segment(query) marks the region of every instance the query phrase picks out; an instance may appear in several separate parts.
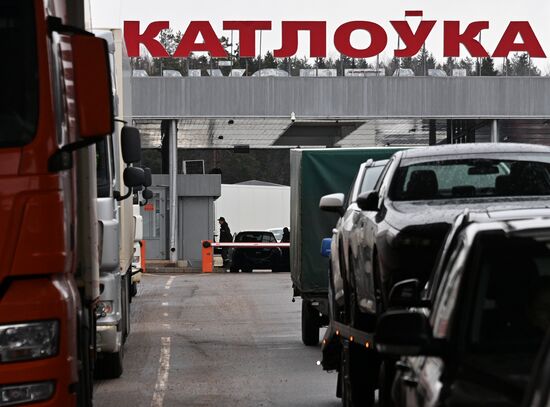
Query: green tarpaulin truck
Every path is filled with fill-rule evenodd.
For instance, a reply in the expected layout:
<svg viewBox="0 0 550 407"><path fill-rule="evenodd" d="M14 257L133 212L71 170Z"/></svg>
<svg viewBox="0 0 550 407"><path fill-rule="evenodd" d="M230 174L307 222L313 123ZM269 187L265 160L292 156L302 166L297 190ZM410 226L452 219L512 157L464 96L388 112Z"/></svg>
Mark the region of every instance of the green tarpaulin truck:
<svg viewBox="0 0 550 407"><path fill-rule="evenodd" d="M311 149L291 149L291 246L290 251L291 273L294 295L302 298L302 339L306 328L314 324L319 328L328 323L328 259L320 256L320 246L323 238L330 237L338 218L337 214L319 211L319 199L325 195L349 190L361 164L369 159L382 160L390 157L399 149L389 148Z"/></svg>

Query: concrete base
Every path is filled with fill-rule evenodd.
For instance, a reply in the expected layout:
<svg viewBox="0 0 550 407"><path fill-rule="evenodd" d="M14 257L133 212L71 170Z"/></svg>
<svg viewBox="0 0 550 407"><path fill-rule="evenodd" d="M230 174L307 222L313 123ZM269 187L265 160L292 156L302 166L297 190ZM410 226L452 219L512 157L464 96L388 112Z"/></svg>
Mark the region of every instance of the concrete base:
<svg viewBox="0 0 550 407"><path fill-rule="evenodd" d="M176 262L175 264L167 260L153 260L146 263L146 272L152 274L160 274L164 273L168 274L179 273L201 273L203 269L199 268L190 266L186 260Z"/></svg>

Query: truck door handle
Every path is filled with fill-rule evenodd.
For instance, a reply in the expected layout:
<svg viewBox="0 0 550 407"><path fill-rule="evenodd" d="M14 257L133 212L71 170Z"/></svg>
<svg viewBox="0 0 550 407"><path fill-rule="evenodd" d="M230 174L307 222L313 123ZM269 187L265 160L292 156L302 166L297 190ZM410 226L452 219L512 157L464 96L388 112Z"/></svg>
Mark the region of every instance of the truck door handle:
<svg viewBox="0 0 550 407"><path fill-rule="evenodd" d="M409 387L417 387L418 385L418 381L416 378L409 376L404 376L402 379L404 384Z"/></svg>
<svg viewBox="0 0 550 407"><path fill-rule="evenodd" d="M401 372L406 372L411 370L411 367L405 362L401 361L397 361L395 364L396 370L400 371Z"/></svg>

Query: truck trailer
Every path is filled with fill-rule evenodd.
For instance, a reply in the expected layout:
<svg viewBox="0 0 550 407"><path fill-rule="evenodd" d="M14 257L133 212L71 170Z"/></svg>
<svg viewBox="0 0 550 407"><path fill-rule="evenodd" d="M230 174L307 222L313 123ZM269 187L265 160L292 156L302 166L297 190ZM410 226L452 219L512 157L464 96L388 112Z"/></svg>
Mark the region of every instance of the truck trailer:
<svg viewBox="0 0 550 407"><path fill-rule="evenodd" d="M380 160L386 159L400 149L396 148L350 148L324 149L294 149L290 151L291 177L291 235L290 258L293 295L302 298L302 307L301 322L303 343L308 346L316 346L319 342L319 328L328 324L329 320L328 289L329 285L328 274L329 263L327 258L321 256L320 251L322 239L330 237L338 218L337 214L319 211L319 199L325 195L349 190L361 164L369 159Z"/></svg>

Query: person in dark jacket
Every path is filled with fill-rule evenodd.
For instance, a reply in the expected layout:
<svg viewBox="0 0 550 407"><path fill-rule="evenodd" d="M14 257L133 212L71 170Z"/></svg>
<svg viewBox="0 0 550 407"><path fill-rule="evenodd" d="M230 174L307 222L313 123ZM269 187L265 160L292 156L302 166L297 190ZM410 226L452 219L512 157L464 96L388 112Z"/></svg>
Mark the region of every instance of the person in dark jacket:
<svg viewBox="0 0 550 407"><path fill-rule="evenodd" d="M282 252L281 261L282 270L286 271L290 271L290 262L289 249L287 248L282 248L281 251ZM283 232L283 237L282 235L281 243L289 243L290 241L290 234L289 229L288 227L284 227Z"/></svg>
<svg viewBox="0 0 550 407"><path fill-rule="evenodd" d="M283 231L283 235L281 241L281 242L288 243L290 242L290 233L288 227L284 227Z"/></svg>
<svg viewBox="0 0 550 407"><path fill-rule="evenodd" d="M229 226L224 217L219 217L218 221L220 225L220 235L219 242L222 243L227 242L231 242L234 240L233 239ZM228 248L223 247L225 248L222 248L222 258L225 266L228 261Z"/></svg>

